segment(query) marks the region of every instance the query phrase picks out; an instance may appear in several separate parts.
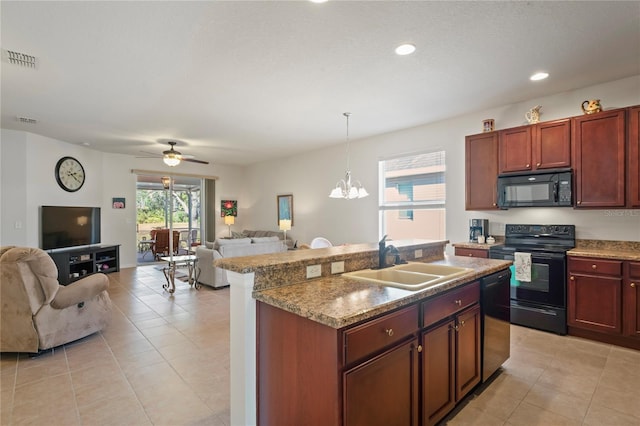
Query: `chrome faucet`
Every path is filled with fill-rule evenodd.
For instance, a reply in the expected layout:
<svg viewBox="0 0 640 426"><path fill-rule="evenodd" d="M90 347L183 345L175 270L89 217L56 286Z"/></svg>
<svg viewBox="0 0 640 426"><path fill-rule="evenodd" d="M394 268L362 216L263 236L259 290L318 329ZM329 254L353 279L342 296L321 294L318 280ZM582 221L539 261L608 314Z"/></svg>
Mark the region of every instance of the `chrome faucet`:
<svg viewBox="0 0 640 426"><path fill-rule="evenodd" d="M387 246L386 243L387 234L379 241L379 263L378 268L381 269L397 264L406 263L400 259L400 255L398 250L395 246L391 245ZM390 265L388 265L386 259L390 253L395 255L395 261Z"/></svg>

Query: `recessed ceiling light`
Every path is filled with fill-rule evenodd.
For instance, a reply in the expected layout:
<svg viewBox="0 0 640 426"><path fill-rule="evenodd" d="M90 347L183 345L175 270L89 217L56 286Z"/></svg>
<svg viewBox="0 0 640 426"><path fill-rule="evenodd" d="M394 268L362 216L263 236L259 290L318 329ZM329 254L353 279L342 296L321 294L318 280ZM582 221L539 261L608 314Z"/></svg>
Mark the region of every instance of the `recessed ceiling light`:
<svg viewBox="0 0 640 426"><path fill-rule="evenodd" d="M537 81L545 79L549 76L549 74L545 72L540 72L533 74L530 78L530 80L535 81Z"/></svg>
<svg viewBox="0 0 640 426"><path fill-rule="evenodd" d="M398 55L408 55L414 53L416 49L415 45L411 44L402 44L395 49L395 53Z"/></svg>
<svg viewBox="0 0 640 426"><path fill-rule="evenodd" d="M310 0L311 2L316 3L324 3L328 1L329 0Z"/></svg>

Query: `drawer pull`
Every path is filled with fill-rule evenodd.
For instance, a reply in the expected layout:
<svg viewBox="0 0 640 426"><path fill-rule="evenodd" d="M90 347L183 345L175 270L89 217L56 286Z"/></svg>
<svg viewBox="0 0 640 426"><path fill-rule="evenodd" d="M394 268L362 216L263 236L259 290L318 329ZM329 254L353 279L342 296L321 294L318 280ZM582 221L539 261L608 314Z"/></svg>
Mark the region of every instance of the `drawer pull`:
<svg viewBox="0 0 640 426"><path fill-rule="evenodd" d="M473 257L473 254L471 253L468 254L469 257Z"/></svg>
<svg viewBox="0 0 640 426"><path fill-rule="evenodd" d="M389 328L391 329L385 329L385 333L390 337L391 337L395 334L394 333L393 329Z"/></svg>
<svg viewBox="0 0 640 426"><path fill-rule="evenodd" d="M630 282L630 287L635 288L636 286L636 284L632 282L631 284Z"/></svg>
<svg viewBox="0 0 640 426"><path fill-rule="evenodd" d="M454 303L459 306L461 306L462 302L461 300L455 300Z"/></svg>
<svg viewBox="0 0 640 426"><path fill-rule="evenodd" d="M593 264L592 267L593 270L597 269L597 265L595 264Z"/></svg>

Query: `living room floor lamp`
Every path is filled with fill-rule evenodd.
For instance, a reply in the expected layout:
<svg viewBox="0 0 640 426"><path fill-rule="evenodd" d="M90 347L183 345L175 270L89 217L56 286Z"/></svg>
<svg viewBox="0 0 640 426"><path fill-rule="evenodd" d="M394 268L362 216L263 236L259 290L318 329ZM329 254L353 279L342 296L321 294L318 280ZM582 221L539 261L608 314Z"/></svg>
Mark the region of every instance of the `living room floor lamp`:
<svg viewBox="0 0 640 426"><path fill-rule="evenodd" d="M224 222L227 226L228 224L229 232L229 237L233 236L232 235L231 230L231 224L232 226L235 222L235 220L234 216L230 215L226 215L228 216L224 216Z"/></svg>

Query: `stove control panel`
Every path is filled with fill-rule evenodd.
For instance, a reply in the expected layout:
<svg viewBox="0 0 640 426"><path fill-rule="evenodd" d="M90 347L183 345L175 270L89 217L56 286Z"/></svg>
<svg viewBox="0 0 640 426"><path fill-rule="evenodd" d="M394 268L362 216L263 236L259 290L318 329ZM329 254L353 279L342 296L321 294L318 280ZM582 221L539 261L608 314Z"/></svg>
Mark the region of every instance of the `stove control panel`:
<svg viewBox="0 0 640 426"><path fill-rule="evenodd" d="M505 228L505 237L514 236L550 236L574 239L575 237L575 225L531 225L507 224Z"/></svg>

